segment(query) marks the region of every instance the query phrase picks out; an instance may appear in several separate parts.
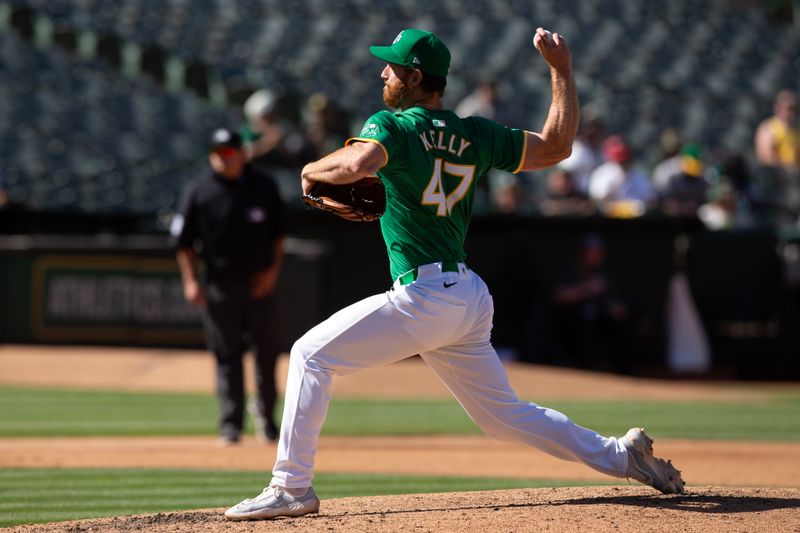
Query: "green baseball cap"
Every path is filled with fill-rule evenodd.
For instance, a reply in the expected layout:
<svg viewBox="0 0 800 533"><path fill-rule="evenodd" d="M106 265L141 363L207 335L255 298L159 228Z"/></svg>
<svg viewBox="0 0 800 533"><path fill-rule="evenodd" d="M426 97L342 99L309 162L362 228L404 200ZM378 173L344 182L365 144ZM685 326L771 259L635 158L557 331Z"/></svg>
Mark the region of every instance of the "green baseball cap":
<svg viewBox="0 0 800 533"><path fill-rule="evenodd" d="M450 66L451 54L443 42L434 34L426 31L415 29L405 29L399 33L390 46L371 46L370 51L373 55L387 62L417 69L430 74L446 77Z"/></svg>

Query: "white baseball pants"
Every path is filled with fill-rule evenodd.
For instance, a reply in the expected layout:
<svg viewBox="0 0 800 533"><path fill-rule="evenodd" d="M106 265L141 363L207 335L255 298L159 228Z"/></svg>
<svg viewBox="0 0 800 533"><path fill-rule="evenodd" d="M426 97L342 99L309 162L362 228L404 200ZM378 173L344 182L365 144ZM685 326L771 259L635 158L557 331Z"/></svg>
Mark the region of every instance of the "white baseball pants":
<svg viewBox="0 0 800 533"><path fill-rule="evenodd" d="M577 425L561 413L518 398L511 388L504 368L490 342L493 312L492 299L483 280L460 263L458 272L441 272L441 262L421 266L416 281L404 286L396 282L391 291L367 298L343 309L309 331L294 344L291 354L281 431L272 483L289 488L301 488L311 485L318 438L327 413L333 376L347 374L364 368L391 363L418 354L440 378L474 421L487 435L501 440L525 443L560 458L580 462L609 475L623 477L627 468L627 452L615 437L605 437Z"/></svg>

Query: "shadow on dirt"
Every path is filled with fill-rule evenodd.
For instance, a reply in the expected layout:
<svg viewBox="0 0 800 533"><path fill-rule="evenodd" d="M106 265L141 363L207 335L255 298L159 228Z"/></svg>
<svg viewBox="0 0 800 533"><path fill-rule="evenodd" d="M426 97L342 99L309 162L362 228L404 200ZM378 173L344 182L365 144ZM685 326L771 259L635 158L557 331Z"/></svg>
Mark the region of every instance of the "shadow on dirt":
<svg viewBox="0 0 800 533"><path fill-rule="evenodd" d="M518 508L528 508L552 506L599 505L618 505L634 507L668 509L689 512L716 514L743 513L761 512L780 509L800 509L800 499L749 495L715 494L693 494L663 496L655 495L634 495L589 497L557 501L521 503L453 506L440 508L436 507L358 512L344 513L350 516L389 515L396 514L421 513L434 511L456 511L495 510ZM331 517L340 515L326 515Z"/></svg>
<svg viewBox="0 0 800 533"><path fill-rule="evenodd" d="M279 518L271 522L275 525L281 524L280 528L304 524L308 525L318 521L329 522L334 526L343 520L360 517L372 522L369 517L387 517L419 513L454 512L465 512L486 510L497 511L512 509L527 509L574 506L625 506L633 508L667 509L691 513L722 514L756 513L784 509L800 509L800 498L752 494L736 494L734 490L715 493L713 489L688 494L667 496L638 494L569 498L554 498L548 501L537 501L505 503L474 503L465 500L462 505L422 505L418 507L392 509L390 505L380 510L355 509L344 511L337 509L328 513L314 514L300 518ZM224 519L221 508L179 512L157 513L152 515L117 517L74 523L61 523L66 528L58 530L72 533L85 533L107 529L120 532L187 528L191 530L229 528L234 525ZM237 527L248 529L247 522Z"/></svg>
<svg viewBox="0 0 800 533"><path fill-rule="evenodd" d="M788 498L736 495L690 494L667 496L621 496L572 499L561 502L553 502L549 505L620 505L652 508L671 509L690 512L709 513L742 513L759 512L782 509L800 508L800 499Z"/></svg>

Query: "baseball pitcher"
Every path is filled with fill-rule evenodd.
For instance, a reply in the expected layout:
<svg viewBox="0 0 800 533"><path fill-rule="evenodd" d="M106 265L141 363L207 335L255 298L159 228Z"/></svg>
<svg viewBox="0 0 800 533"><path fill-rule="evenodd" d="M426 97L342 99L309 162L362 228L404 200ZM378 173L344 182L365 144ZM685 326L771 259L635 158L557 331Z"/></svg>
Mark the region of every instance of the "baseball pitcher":
<svg viewBox="0 0 800 533"><path fill-rule="evenodd" d="M494 438L525 443L565 460L577 461L612 476L634 478L665 493L683 492L681 474L669 463L653 456L652 441L640 428L632 428L623 438L607 437L577 425L560 412L518 399L490 342L494 303L483 280L465 264L464 244L477 179L493 167L513 172L546 168L569 156L578 125L579 109L570 52L563 36L538 28L532 42L550 67L552 101L541 133L510 128L481 117L461 118L441 105L450 63L450 51L435 34L415 29L404 29L389 46L371 46L372 54L387 63L382 72L384 102L395 111L379 111L367 120L358 137L349 140L344 147L302 169L302 188L308 195L316 182L343 186L377 174L386 190L385 212L379 219L394 282L391 290L365 299L338 312L302 336L292 348L282 425L272 480L260 495L229 508L224 515L230 520L252 520L317 512L320 504L311 486L318 437L327 413L333 376L393 362L418 354L440 378L479 427Z"/></svg>

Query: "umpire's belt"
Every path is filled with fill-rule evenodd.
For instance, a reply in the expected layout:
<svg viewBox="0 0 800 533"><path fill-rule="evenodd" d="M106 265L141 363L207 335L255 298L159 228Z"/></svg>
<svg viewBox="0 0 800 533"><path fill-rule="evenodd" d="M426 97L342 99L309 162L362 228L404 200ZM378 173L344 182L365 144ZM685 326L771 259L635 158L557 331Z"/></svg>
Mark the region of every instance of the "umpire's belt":
<svg viewBox="0 0 800 533"><path fill-rule="evenodd" d="M466 273L466 266L457 262L448 261L444 261L440 263L434 263L427 265L422 265L406 272L398 277L399 285L407 285L415 281L419 277L420 269L427 269L433 267L438 268L440 264L441 266L440 272L459 272Z"/></svg>

